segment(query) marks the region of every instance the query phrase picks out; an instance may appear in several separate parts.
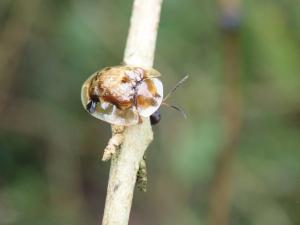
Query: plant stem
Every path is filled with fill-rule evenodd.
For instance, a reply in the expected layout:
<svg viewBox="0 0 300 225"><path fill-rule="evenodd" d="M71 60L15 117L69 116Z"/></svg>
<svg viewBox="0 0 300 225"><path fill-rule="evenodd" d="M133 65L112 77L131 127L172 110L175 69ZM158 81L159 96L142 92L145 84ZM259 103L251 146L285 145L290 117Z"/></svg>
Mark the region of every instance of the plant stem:
<svg viewBox="0 0 300 225"><path fill-rule="evenodd" d="M133 195L139 164L142 159L145 152L153 137L152 129L150 123L149 118L143 118L143 122L137 125L126 127L124 133L124 140L118 154L112 157L107 194L102 225L127 225L131 208ZM158 24L159 24L160 12L162 0L134 0L130 27L123 61L126 65L139 66L145 68L150 68L153 64Z"/></svg>

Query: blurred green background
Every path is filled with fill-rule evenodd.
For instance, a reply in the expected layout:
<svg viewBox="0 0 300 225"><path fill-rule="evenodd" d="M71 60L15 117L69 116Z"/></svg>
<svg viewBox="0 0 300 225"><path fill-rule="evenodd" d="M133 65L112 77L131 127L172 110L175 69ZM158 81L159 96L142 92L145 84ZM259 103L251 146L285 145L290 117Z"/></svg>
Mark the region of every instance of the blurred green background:
<svg viewBox="0 0 300 225"><path fill-rule="evenodd" d="M147 152L149 181L147 194L136 191L129 224L157 225L223 225L227 224L240 225L300 225L300 24L300 1L243 0L239 2L222 0L183 1L165 0L163 5L154 67L161 71L165 90L169 90L186 73L191 77L172 97L171 102L180 105L189 114L186 121L175 111L162 107L162 120L154 129L154 140ZM70 0L0 0L0 225L65 225L98 224L102 217L110 163L101 162L102 152L110 136L110 125L90 117L84 110L80 101L81 84L91 74L102 67L121 64L129 23L132 1L126 0L92 0L88 1Z"/></svg>

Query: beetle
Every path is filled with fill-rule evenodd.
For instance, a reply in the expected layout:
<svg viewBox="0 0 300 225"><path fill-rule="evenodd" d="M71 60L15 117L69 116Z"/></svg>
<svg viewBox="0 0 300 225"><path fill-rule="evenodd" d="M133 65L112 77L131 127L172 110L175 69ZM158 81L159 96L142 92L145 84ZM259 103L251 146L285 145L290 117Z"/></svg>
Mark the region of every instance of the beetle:
<svg viewBox="0 0 300 225"><path fill-rule="evenodd" d="M92 116L112 124L128 126L136 124L140 122L142 117L150 117L160 106L163 99L163 87L162 82L157 78L161 75L156 69L144 69L140 67L124 66L116 66L114 67L107 67L95 73L84 82L81 92L81 99L84 107Z"/></svg>
<svg viewBox="0 0 300 225"><path fill-rule="evenodd" d="M163 83L157 78L161 75L158 71L152 68L145 69L140 67L126 66L115 66L113 67L107 67L91 75L84 83L81 90L81 98L84 108L94 117L112 124L127 126L137 124L142 121L140 117L150 117L150 121L152 125L156 124L160 121L161 117L159 109L162 104L173 108L181 112L185 116L184 112L179 107L170 105L164 102L187 78L186 76L176 84L174 88L163 99Z"/></svg>

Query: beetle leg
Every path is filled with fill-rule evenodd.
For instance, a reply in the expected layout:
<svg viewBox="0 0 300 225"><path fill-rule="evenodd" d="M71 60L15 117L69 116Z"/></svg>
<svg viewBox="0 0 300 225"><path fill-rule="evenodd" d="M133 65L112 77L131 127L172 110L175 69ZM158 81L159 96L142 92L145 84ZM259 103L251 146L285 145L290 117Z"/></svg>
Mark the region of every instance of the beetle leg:
<svg viewBox="0 0 300 225"><path fill-rule="evenodd" d="M91 100L86 106L87 111L90 113L94 113L96 111L96 107L97 103L96 101Z"/></svg>

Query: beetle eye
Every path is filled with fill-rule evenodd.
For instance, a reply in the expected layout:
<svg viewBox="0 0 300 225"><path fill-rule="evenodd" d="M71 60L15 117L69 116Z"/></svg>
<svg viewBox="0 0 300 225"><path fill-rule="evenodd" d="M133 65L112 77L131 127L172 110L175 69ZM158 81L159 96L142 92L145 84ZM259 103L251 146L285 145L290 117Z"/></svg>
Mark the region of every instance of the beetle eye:
<svg viewBox="0 0 300 225"><path fill-rule="evenodd" d="M155 125L156 124L160 121L161 118L161 114L159 109L153 113L150 117L150 119L151 125Z"/></svg>
<svg viewBox="0 0 300 225"><path fill-rule="evenodd" d="M96 101L91 100L86 106L87 111L90 113L94 113L96 111L96 107L97 103Z"/></svg>

